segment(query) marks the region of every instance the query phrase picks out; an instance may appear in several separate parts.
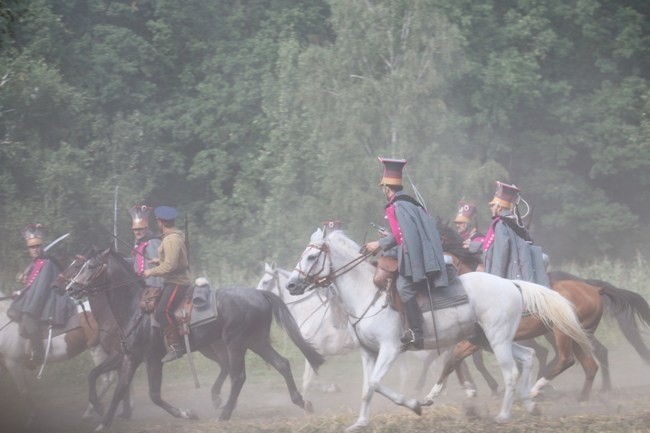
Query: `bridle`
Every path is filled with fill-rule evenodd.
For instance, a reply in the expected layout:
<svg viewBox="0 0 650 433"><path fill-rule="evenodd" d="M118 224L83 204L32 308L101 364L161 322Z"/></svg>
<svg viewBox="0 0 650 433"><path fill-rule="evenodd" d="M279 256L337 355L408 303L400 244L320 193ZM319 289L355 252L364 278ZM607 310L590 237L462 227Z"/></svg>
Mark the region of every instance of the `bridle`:
<svg viewBox="0 0 650 433"><path fill-rule="evenodd" d="M85 296L89 296L107 290L113 289L118 287L127 286L143 280L143 277L137 277L132 279L128 279L115 284L99 284L93 287L89 287L93 282L104 276L108 267L108 263L104 261L101 261L98 267L92 271L89 277L85 278L85 281L80 281L80 277L83 272L95 257L87 258L78 255L73 262L74 264L77 259L82 259L83 263L81 267L74 277L72 277L66 287L66 292L74 292L71 296L78 298Z"/></svg>
<svg viewBox="0 0 650 433"><path fill-rule="evenodd" d="M334 284L334 280L338 277L350 271L367 259L372 253L366 251L337 269L333 269L332 263L329 257L330 251L329 245L324 242L321 244L310 243L299 259L298 265L294 270L300 274L308 285L306 290L310 290L316 287L326 287ZM318 250L318 254L310 268L306 271L302 270L300 265L304 256L308 253L310 249L314 249ZM320 269L315 273L312 272L320 261L321 255L324 255ZM327 262L329 265L329 270L327 275L323 276L320 274L325 270Z"/></svg>
<svg viewBox="0 0 650 433"><path fill-rule="evenodd" d="M78 289L74 289L75 294L71 296L78 298L85 296L91 296L106 290L128 285L138 281L143 281L141 276L131 280L126 280L116 284L100 284L92 288L89 287L91 283L103 276L108 268L108 263L102 260L96 270L95 268L85 282L77 280L89 264L94 257L89 259L82 256L78 255L69 267L71 267L78 260L82 260L82 265L78 272L70 279L65 292L72 291L73 286L81 287ZM121 326L117 327L120 343L123 353L127 353L128 349L126 340L137 328L144 317L143 313L139 311L135 321L128 331L125 333Z"/></svg>
<svg viewBox="0 0 650 433"><path fill-rule="evenodd" d="M333 269L332 262L329 258L330 250L329 245L324 242L321 244L310 243L305 251L302 255L295 270L302 276L307 284L305 291L313 289L317 287L327 287L333 285L339 290L334 280L344 274L350 271L363 262L373 253L371 252L363 252L357 257L346 263L337 269ZM356 326L366 315L382 294L381 290L377 289L370 303L359 317L354 316L348 312L348 317L356 319L351 325L356 330ZM319 252L310 268L305 272L300 267L304 255L308 253L310 249L317 249ZM325 256L322 261L321 267L317 273L311 274L312 269L319 263L322 253ZM321 277L320 275L325 269L327 262L330 264L328 274ZM387 307L387 303L377 312L370 317L374 316Z"/></svg>

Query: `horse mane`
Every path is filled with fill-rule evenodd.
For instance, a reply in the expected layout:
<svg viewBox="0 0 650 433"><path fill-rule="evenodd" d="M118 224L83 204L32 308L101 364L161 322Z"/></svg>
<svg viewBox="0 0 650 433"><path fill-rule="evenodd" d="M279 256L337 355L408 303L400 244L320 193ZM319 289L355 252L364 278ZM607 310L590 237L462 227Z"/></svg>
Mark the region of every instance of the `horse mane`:
<svg viewBox="0 0 650 433"><path fill-rule="evenodd" d="M360 247L355 241L346 236L343 230L336 230L329 233L326 238L331 242L335 242L343 247L344 251L342 252L348 256L359 256Z"/></svg>
<svg viewBox="0 0 650 433"><path fill-rule="evenodd" d="M139 278L133 269L133 267L127 262L123 256L116 251L109 247L108 254L109 259L107 260L108 270L109 274L114 274L114 272L122 272L127 274L131 280L138 284L140 288L145 289L145 284L144 279ZM99 252L95 254L102 253Z"/></svg>

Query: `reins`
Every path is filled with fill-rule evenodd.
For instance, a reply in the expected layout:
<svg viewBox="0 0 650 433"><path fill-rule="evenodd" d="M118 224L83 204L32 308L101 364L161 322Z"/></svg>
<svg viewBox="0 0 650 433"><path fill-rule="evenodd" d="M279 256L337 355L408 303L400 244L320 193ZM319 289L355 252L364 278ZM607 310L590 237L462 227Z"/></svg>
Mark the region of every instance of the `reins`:
<svg viewBox="0 0 650 433"><path fill-rule="evenodd" d="M309 290L310 287L325 287L333 284L339 289L334 280L352 270L374 253L371 252L363 252L360 255L346 263L337 269L333 269L330 262L330 273L324 277L316 279L324 269L325 265L325 259L320 270L316 275L310 275L298 268L294 269L299 273L305 277L305 279L309 284L306 290ZM388 301L374 314L366 317L366 315L382 294L381 290L377 288L372 300L360 316L351 315L348 311L348 316L357 320L351 323L356 333L356 327L362 319L367 318L374 317L387 307ZM319 254L329 254L329 247L327 244L317 245L311 243L307 246L319 250ZM316 265L316 261L312 267Z"/></svg>

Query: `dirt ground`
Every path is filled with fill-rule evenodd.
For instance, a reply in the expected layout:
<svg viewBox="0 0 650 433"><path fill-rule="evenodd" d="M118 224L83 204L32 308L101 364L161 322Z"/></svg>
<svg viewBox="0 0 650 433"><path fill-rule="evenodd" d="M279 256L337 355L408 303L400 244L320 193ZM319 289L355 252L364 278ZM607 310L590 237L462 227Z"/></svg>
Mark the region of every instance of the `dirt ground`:
<svg viewBox="0 0 650 433"><path fill-rule="evenodd" d="M210 403L210 387L218 372L217 366L198 355L201 388L195 390L186 359L166 367L163 397L173 405L197 411L200 420L187 420L174 418L153 404L148 398L145 370L142 366L136 375L134 388L135 410L131 420L117 419L107 431L125 433L156 432L162 433L197 432L339 432L356 420L360 406L361 384L361 366L359 353L355 351L346 355L330 358L322 368L319 379L323 382L335 382L340 390L333 393L314 391L309 398L314 406L314 414L308 414L291 403L281 376L258 361L250 362L248 377L232 420L226 423L217 421L218 413ZM583 375L580 366L573 367L553 382L554 388L537 401L543 415L535 417L527 414L516 401L513 413L513 421L505 426L492 422L501 402L500 398L491 397L485 383L471 368L480 390L475 402L479 417L469 420L465 414L466 400L455 378L450 378L446 391L432 407L424 408L420 417L376 394L373 400L370 427L365 431L378 432L416 432L425 431L448 432L639 432L650 431L650 369L627 344L623 343L609 354L615 391L606 396L600 393L600 373L596 381L591 401L582 405L577 404L576 397L582 385ZM47 369L45 378L34 383L34 393L38 406L38 416L34 425L29 428L22 427L26 408L16 397L16 391L5 375L0 380L0 428L2 432L66 433L91 432L99 423L98 418L82 421L81 416L86 406L87 396L85 377L90 366L89 362L68 361L72 366L53 366ZM414 384L422 362L408 355L407 361L411 371L405 393L415 397ZM384 383L397 389L401 386L397 369L393 369ZM292 367L299 385L303 367L298 360L292 359ZM429 390L440 367L435 364L425 390ZM222 396L225 400L229 387L227 381ZM490 368L496 375L497 371L491 361Z"/></svg>

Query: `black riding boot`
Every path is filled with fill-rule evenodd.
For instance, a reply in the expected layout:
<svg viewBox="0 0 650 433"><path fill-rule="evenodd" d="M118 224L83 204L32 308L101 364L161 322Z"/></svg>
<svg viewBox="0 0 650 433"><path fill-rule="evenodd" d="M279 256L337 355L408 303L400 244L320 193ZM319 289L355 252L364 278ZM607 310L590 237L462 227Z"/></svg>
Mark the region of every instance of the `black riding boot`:
<svg viewBox="0 0 650 433"><path fill-rule="evenodd" d="M423 349L422 313L418 304L415 295L411 299L404 304L407 318L410 327L399 340L404 344L406 350L408 348Z"/></svg>
<svg viewBox="0 0 650 433"><path fill-rule="evenodd" d="M181 358L185 353L185 348L181 344L180 340L180 336L177 329L175 324L171 324L165 326L163 330L167 341L168 351L161 361L163 363L169 362Z"/></svg>
<svg viewBox="0 0 650 433"><path fill-rule="evenodd" d="M29 338L32 347L32 351L31 356L29 360L29 364L30 368L35 368L43 363L45 355L45 350L42 338L39 331L34 333L30 333Z"/></svg>

